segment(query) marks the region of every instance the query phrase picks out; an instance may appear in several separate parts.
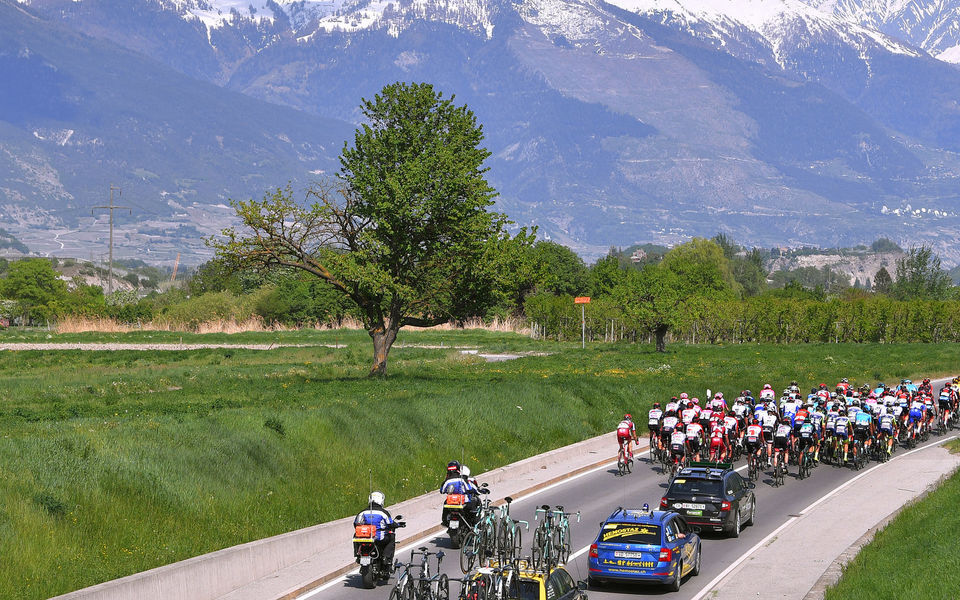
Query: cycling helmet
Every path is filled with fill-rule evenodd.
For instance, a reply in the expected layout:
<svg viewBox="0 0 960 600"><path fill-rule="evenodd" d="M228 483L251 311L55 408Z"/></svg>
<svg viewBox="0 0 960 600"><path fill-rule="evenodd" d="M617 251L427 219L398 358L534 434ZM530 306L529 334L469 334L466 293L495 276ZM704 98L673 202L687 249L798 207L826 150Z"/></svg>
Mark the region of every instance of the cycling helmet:
<svg viewBox="0 0 960 600"><path fill-rule="evenodd" d="M470 468L464 465L461 469L461 476L464 478L469 478L471 474Z"/></svg>
<svg viewBox="0 0 960 600"><path fill-rule="evenodd" d="M660 402L654 402L653 404L653 408L660 408Z"/></svg>
<svg viewBox="0 0 960 600"><path fill-rule="evenodd" d="M680 394L680 399L684 399L684 400L689 398L688 394L684 392Z"/></svg>
<svg viewBox="0 0 960 600"><path fill-rule="evenodd" d="M820 389L827 389L827 385L824 383L820 383L819 386Z"/></svg>
<svg viewBox="0 0 960 600"><path fill-rule="evenodd" d="M841 383L849 383L848 378L845 377L841 379Z"/></svg>
<svg viewBox="0 0 960 600"><path fill-rule="evenodd" d="M764 384L763 389L765 390L772 389L772 386L769 384Z"/></svg>
<svg viewBox="0 0 960 600"><path fill-rule="evenodd" d="M374 491L370 493L368 499L368 503L372 505L384 506L385 497L383 493L379 491Z"/></svg>
<svg viewBox="0 0 960 600"><path fill-rule="evenodd" d="M631 414L628 413L623 416L624 420L632 420L632 418Z"/></svg>
<svg viewBox="0 0 960 600"><path fill-rule="evenodd" d="M695 405L698 405L699 403L699 398L695 397L692 399L692 403Z"/></svg>
<svg viewBox="0 0 960 600"><path fill-rule="evenodd" d="M932 381L928 378L924 378L922 383L924 384L928 384Z"/></svg>

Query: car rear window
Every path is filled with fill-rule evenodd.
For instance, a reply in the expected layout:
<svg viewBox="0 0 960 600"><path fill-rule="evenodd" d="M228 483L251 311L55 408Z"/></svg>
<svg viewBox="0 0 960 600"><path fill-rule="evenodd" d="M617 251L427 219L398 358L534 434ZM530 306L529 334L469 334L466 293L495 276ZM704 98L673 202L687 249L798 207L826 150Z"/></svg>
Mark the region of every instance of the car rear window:
<svg viewBox="0 0 960 600"><path fill-rule="evenodd" d="M540 600L539 587L540 589L539 582L527 580L519 580L519 588L516 598L519 600Z"/></svg>
<svg viewBox="0 0 960 600"><path fill-rule="evenodd" d="M712 496L718 496L722 495L722 481L696 478L678 478L673 483L669 489L667 495L682 494L694 494Z"/></svg>
<svg viewBox="0 0 960 600"><path fill-rule="evenodd" d="M600 542L617 543L644 544L651 544L656 545L660 544L661 539L660 534L660 526L651 524L621 523L609 523L604 525L600 537Z"/></svg>

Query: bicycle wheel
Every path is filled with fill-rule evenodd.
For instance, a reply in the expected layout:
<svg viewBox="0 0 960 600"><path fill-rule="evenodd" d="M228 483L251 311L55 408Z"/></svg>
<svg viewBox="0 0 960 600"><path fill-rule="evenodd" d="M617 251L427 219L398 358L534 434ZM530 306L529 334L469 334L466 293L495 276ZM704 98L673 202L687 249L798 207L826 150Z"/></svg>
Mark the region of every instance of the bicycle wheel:
<svg viewBox="0 0 960 600"><path fill-rule="evenodd" d="M402 600L400 592L398 588L394 587L391 591L389 595L388 600Z"/></svg>
<svg viewBox="0 0 960 600"><path fill-rule="evenodd" d="M520 559L522 548L522 531L519 526L515 525L512 534L512 548L510 560L514 562Z"/></svg>
<svg viewBox="0 0 960 600"><path fill-rule="evenodd" d="M542 528L540 526L535 530L533 542L531 548L531 560L535 570L539 570L543 567L544 541L544 533Z"/></svg>
<svg viewBox="0 0 960 600"><path fill-rule="evenodd" d="M506 520L502 521L497 529L497 555L502 558L509 558L513 545L512 539L515 526L509 518Z"/></svg>
<svg viewBox="0 0 960 600"><path fill-rule="evenodd" d="M436 588L433 595L433 600L449 600L449 577L445 574L441 574L437 581Z"/></svg>
<svg viewBox="0 0 960 600"><path fill-rule="evenodd" d="M626 471L626 462L624 458L622 451L618 458L617 465L618 475L623 476Z"/></svg>
<svg viewBox="0 0 960 600"><path fill-rule="evenodd" d="M416 600L416 592L415 588L411 579L408 575L405 579L404 583L400 592L400 600Z"/></svg>
<svg viewBox="0 0 960 600"><path fill-rule="evenodd" d="M473 567L477 559L478 547L478 541L476 532L471 531L466 535L461 544L460 553L460 568L464 574L468 573Z"/></svg>

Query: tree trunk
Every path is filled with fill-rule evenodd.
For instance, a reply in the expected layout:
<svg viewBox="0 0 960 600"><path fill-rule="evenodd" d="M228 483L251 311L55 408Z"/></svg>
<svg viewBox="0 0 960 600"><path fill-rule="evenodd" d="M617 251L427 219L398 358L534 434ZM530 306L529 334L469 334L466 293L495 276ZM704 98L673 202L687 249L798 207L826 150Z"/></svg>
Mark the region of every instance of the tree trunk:
<svg viewBox="0 0 960 600"><path fill-rule="evenodd" d="M665 352L665 337L667 333L668 329L667 325L660 324L662 325L657 325L654 331L656 339L656 351L661 353Z"/></svg>
<svg viewBox="0 0 960 600"><path fill-rule="evenodd" d="M386 327L382 326L376 327L368 331L373 341L374 347L373 365L368 376L373 377L377 376L382 377L386 376L387 358L390 350L393 344L396 339L399 328L391 325Z"/></svg>

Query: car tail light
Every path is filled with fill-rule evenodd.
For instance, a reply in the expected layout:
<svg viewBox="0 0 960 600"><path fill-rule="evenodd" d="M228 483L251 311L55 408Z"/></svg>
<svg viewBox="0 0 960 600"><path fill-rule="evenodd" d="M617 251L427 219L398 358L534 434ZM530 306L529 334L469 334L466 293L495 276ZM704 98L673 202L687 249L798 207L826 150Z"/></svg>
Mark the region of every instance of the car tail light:
<svg viewBox="0 0 960 600"><path fill-rule="evenodd" d="M667 509L669 505L668 501L666 497L662 497L660 503L660 508L663 509Z"/></svg>
<svg viewBox="0 0 960 600"><path fill-rule="evenodd" d="M731 509L731 505L729 501L724 500L722 502L720 510L723 511L728 511Z"/></svg>
<svg viewBox="0 0 960 600"><path fill-rule="evenodd" d="M590 546L589 553L589 557L592 558L598 558L598 545L595 543Z"/></svg>
<svg viewBox="0 0 960 600"><path fill-rule="evenodd" d="M670 562L672 559L672 553L671 549L666 547L662 547L659 554L659 562Z"/></svg>

